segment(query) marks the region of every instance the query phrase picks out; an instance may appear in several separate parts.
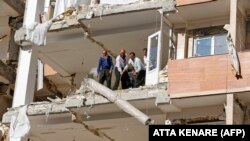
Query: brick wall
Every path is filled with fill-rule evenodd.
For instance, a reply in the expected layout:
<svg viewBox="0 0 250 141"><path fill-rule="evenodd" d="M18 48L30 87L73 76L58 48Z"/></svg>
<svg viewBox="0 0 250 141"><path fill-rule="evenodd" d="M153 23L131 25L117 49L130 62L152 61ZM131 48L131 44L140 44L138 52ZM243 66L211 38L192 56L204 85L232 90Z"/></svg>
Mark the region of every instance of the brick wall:
<svg viewBox="0 0 250 141"><path fill-rule="evenodd" d="M177 95L182 94L180 95L193 94L194 96L197 94L204 93L204 94L212 92L214 94L219 91L223 93L223 92L227 92L230 90L244 90L250 88L250 61L249 63L250 57L250 52L240 52L239 55L241 65L242 79L237 79L232 72L231 62L227 54L193 58L180 60L173 60L169 61L168 68L169 83L168 92L171 95Z"/></svg>

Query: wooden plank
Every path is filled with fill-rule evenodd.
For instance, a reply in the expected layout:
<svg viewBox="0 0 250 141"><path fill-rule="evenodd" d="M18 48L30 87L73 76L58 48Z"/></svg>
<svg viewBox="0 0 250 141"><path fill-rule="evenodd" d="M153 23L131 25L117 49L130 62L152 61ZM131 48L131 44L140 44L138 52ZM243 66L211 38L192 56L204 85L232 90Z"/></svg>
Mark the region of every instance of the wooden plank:
<svg viewBox="0 0 250 141"><path fill-rule="evenodd" d="M244 90L249 90L247 89L250 85L250 52L240 52L239 55L241 65L242 73L242 79L237 79L232 72L232 68L228 54L203 57L193 58L181 60L171 60L168 65L169 71L168 69L169 82L168 93L172 96L177 97L178 93L183 96L186 94L191 95L189 94L199 95L199 93L206 94L206 92L212 94L209 92L214 92L216 95L216 92L227 92L232 91L236 92Z"/></svg>

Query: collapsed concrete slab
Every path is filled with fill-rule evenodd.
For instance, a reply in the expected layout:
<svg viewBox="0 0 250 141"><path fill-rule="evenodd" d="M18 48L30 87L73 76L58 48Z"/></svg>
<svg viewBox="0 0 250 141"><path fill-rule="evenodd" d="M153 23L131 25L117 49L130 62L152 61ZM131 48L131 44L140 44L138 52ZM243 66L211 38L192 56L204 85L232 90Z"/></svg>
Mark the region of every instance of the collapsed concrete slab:
<svg viewBox="0 0 250 141"><path fill-rule="evenodd" d="M84 5L81 5L78 9L76 13L70 16L66 17L65 18L64 20L53 23L49 30L50 32L63 30L72 28L76 27L80 27L78 20L79 21L84 20L88 20L94 18L101 18L101 17L127 13L143 11L151 10L155 10L162 9L163 12L171 12L176 11L175 5L175 0L156 0L150 1L152 0L148 0L146 1L140 1L130 4L124 4L120 5L114 4L113 5L107 4L100 4L88 6Z"/></svg>
<svg viewBox="0 0 250 141"><path fill-rule="evenodd" d="M76 91L66 98L62 99L59 98L51 101L52 102L42 102L32 103L28 105L27 114L29 116L37 116L42 115L57 114L70 113L69 109L79 109L93 106L97 106L99 105L103 107L104 105L111 104L111 102L102 96L96 93L94 94L88 89L80 91ZM155 108L157 104L158 105L163 104L168 104L170 103L170 99L166 94L166 83L162 84L161 84L153 86L146 86L134 89L120 90L114 92L116 97L118 97L129 102L137 101L150 100L154 100L155 102ZM18 108L11 108L8 112L4 114L2 122L6 124L10 123L11 117L15 112ZM155 101L155 99L162 99L159 101Z"/></svg>

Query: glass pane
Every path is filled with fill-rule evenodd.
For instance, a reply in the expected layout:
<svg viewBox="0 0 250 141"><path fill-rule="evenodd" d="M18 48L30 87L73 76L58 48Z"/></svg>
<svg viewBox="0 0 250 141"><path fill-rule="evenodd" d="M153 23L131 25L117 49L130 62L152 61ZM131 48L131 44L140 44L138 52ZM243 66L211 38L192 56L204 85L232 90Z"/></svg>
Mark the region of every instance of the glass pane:
<svg viewBox="0 0 250 141"><path fill-rule="evenodd" d="M158 45L158 35L152 38L151 39L150 51L149 56L149 60L150 58L149 63L149 69L150 71L156 68L157 66L157 59Z"/></svg>
<svg viewBox="0 0 250 141"><path fill-rule="evenodd" d="M215 38L215 48L214 46L215 50L215 54L219 54L228 53L228 50L226 38L226 34L222 34L224 35L216 35Z"/></svg>
<svg viewBox="0 0 250 141"><path fill-rule="evenodd" d="M211 55L211 37L205 37L207 38L195 39L197 40L196 45L196 52L193 54L196 56L202 56Z"/></svg>

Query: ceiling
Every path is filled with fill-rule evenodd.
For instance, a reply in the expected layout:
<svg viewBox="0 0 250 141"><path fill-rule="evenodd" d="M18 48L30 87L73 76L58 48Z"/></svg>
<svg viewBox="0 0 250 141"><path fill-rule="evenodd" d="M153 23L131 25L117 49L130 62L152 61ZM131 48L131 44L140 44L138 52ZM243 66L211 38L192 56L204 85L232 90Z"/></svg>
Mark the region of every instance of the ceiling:
<svg viewBox="0 0 250 141"><path fill-rule="evenodd" d="M178 110L191 108L198 107L214 106L217 105L224 105L226 102L226 94L223 94L219 95L206 96L194 97L186 98L172 99L171 102L172 100L171 104L166 106L165 109L167 109L167 112L171 112L178 111ZM250 92L241 92L243 93L238 93L235 95L238 99L244 103L250 104L250 98L249 96Z"/></svg>
<svg viewBox="0 0 250 141"><path fill-rule="evenodd" d="M247 11L247 13L250 17L250 1L248 0L242 0L242 5Z"/></svg>
<svg viewBox="0 0 250 141"><path fill-rule="evenodd" d="M75 109L79 113L84 113L87 112L87 115L83 114L84 122L91 127L98 128L103 132L117 141L143 141L148 139L148 126L144 125L134 118L127 114L115 105L116 104L111 103L109 104L105 104L95 105L91 108L82 108L77 110ZM90 141L109 141L105 137L101 138L94 135L92 133L85 129L83 125L77 124L72 122L71 115L70 113L64 113L60 114L54 114L48 115L47 121L45 115L31 116L29 117L31 125L31 134L29 137L34 141L53 141L57 140L64 141L79 141L83 140ZM166 117L165 113L155 106L155 99L146 99L142 100L129 101L131 104L141 111L147 115L153 120L155 124L164 124ZM91 117L86 118L88 114Z"/></svg>
<svg viewBox="0 0 250 141"><path fill-rule="evenodd" d="M81 125L70 122L71 123L57 124L33 124L33 126L31 126L31 134L30 138L34 141L57 141L55 140L64 141L80 141L84 140L89 141L109 141L107 138L103 137L99 137L88 131ZM144 141L148 140L148 126L146 126L142 124L130 117L126 118L120 118L105 120L98 120L94 121L86 122L85 123L92 127L99 128L101 132L105 133L107 135L112 138L116 141ZM156 122L158 120L158 124L163 124L165 120L165 115L156 115L151 118L154 118Z"/></svg>
<svg viewBox="0 0 250 141"><path fill-rule="evenodd" d="M143 53L142 49L147 47L147 37L155 32L159 30L159 23L160 17L157 11L153 10L151 11L147 11L117 15L109 16L102 17L93 19L89 21L83 21L91 30L92 36L98 41L102 42L105 46L107 48L118 54L120 49L123 48L127 50L127 53L134 51L138 57L143 58ZM39 55L42 60L46 63L50 65L53 69L62 74L68 73L69 74L81 72L88 73L92 68L97 66L98 59L101 54L102 49L101 48L84 37L82 29L78 28L57 32L52 32L48 34L47 41L47 45L43 47L39 47Z"/></svg>
<svg viewBox="0 0 250 141"><path fill-rule="evenodd" d="M9 16L10 17L11 16L15 17L19 15L16 11L7 4L2 0L0 0L0 17Z"/></svg>
<svg viewBox="0 0 250 141"><path fill-rule="evenodd" d="M167 18L177 27L182 25L187 26L195 23L204 21L205 23L213 25L212 20L216 20L225 19L229 20L230 10L230 1L228 0L216 0L218 1L214 1L205 3L190 5L178 7L177 6L178 12L174 14L168 14ZM196 24L196 28L200 26L199 24Z"/></svg>
<svg viewBox="0 0 250 141"><path fill-rule="evenodd" d="M9 17L13 17L18 16L18 13L8 5L2 0L0 0L0 37L1 37L5 35L8 35L2 40L0 40L0 59L6 59L9 46L8 45L9 40L10 30L8 23L9 21Z"/></svg>

